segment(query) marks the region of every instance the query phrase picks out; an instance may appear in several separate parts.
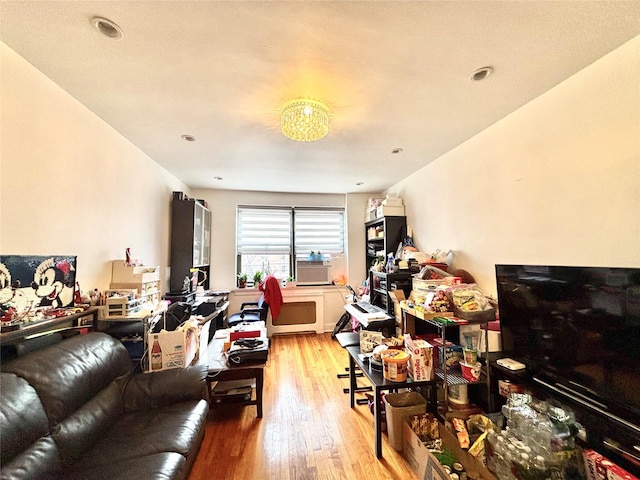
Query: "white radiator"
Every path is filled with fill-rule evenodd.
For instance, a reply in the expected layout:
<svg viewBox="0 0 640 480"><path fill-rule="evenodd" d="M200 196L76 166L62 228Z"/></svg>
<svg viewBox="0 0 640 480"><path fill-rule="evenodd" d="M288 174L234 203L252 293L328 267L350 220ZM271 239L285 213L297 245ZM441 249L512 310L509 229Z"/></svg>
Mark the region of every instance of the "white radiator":
<svg viewBox="0 0 640 480"><path fill-rule="evenodd" d="M270 312L267 323L267 331L269 336L274 334L309 332L323 333L324 327L324 296L322 293L312 294L314 293L289 294L283 289L283 304L278 318L274 321Z"/></svg>

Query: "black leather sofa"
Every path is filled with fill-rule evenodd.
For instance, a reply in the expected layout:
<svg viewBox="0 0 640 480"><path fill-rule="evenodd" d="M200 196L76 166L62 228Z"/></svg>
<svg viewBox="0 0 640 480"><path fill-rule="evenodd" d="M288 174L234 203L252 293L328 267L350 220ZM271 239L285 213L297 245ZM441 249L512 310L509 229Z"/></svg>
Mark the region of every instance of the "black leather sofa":
<svg viewBox="0 0 640 480"><path fill-rule="evenodd" d="M106 334L95 332L76 336L3 364L0 369L0 479L69 479L73 480L156 479L186 479L202 442L209 407L206 398L206 368L197 366L135 375L128 351L119 341Z"/></svg>

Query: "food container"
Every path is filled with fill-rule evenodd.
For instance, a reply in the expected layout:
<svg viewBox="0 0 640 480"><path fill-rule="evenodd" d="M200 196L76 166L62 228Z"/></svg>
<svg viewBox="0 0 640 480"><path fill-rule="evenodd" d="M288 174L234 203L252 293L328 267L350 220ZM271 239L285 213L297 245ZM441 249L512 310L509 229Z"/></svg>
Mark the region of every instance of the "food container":
<svg viewBox="0 0 640 480"><path fill-rule="evenodd" d="M474 364L468 364L460 361L460 365L462 373L462 377L469 382L474 383L478 381L480 377L482 364L478 362Z"/></svg>
<svg viewBox="0 0 640 480"><path fill-rule="evenodd" d="M478 350L474 349L463 348L463 359L466 364L473 365L477 363L478 357Z"/></svg>
<svg viewBox="0 0 640 480"><path fill-rule="evenodd" d="M381 353L381 357L383 365L383 374L385 379L390 381L401 382L406 381L408 372L408 367L409 357L408 353L403 350L388 349Z"/></svg>

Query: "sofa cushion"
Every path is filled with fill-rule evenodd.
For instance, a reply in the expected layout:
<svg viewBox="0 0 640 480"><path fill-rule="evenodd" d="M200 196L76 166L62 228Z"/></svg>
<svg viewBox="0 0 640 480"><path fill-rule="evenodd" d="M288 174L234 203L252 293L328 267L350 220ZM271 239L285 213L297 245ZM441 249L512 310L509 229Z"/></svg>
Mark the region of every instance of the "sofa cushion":
<svg viewBox="0 0 640 480"><path fill-rule="evenodd" d="M117 339L101 333L90 333L86 335L80 335L13 361L2 367L4 371L14 373L23 378L34 387L47 413L51 434L59 449L60 461L63 466L72 464L107 432L124 411L122 392L126 383L132 372L132 365L126 348Z"/></svg>
<svg viewBox="0 0 640 480"><path fill-rule="evenodd" d="M197 365L184 368L179 368L134 375L127 384L123 395L125 411L132 411L158 407L177 402L207 398L206 381L208 370L207 365Z"/></svg>
<svg viewBox="0 0 640 480"><path fill-rule="evenodd" d="M0 404L0 453L2 473L1 479L47 478L60 469L60 462L57 448L50 435L47 417L36 391L23 379L9 373L0 373L0 390L2 397Z"/></svg>
<svg viewBox="0 0 640 480"><path fill-rule="evenodd" d="M95 466L89 466L84 470L76 470L69 472L65 472L64 476L60 477L60 480L103 480L124 479L157 480L182 479L186 478L185 459L182 455L170 452L152 455Z"/></svg>
<svg viewBox="0 0 640 480"><path fill-rule="evenodd" d="M79 335L62 342L13 361L3 367L3 371L13 373L25 379L36 389L44 407L48 414L50 426L55 426L90 400L101 391L109 386L116 378L129 376L132 372L132 366L129 354L121 342L108 335L101 333L90 333L86 335Z"/></svg>
<svg viewBox="0 0 640 480"><path fill-rule="evenodd" d="M92 465L97 466L134 458L141 457L163 452L175 452L187 457L196 454L205 428L208 405L205 400L178 403L153 409L132 412L124 415L115 423L113 427L73 468L78 469L88 468Z"/></svg>

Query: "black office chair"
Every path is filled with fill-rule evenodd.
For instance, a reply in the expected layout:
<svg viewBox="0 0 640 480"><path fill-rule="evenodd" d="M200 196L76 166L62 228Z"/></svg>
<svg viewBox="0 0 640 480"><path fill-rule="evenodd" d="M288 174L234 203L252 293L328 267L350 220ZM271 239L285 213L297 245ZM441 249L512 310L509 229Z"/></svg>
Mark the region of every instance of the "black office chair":
<svg viewBox="0 0 640 480"><path fill-rule="evenodd" d="M241 323L248 322L255 322L262 321L266 323L269 306L265 299L264 293L263 292L257 302L242 302L240 312L230 315L227 321L229 327L233 327Z"/></svg>

